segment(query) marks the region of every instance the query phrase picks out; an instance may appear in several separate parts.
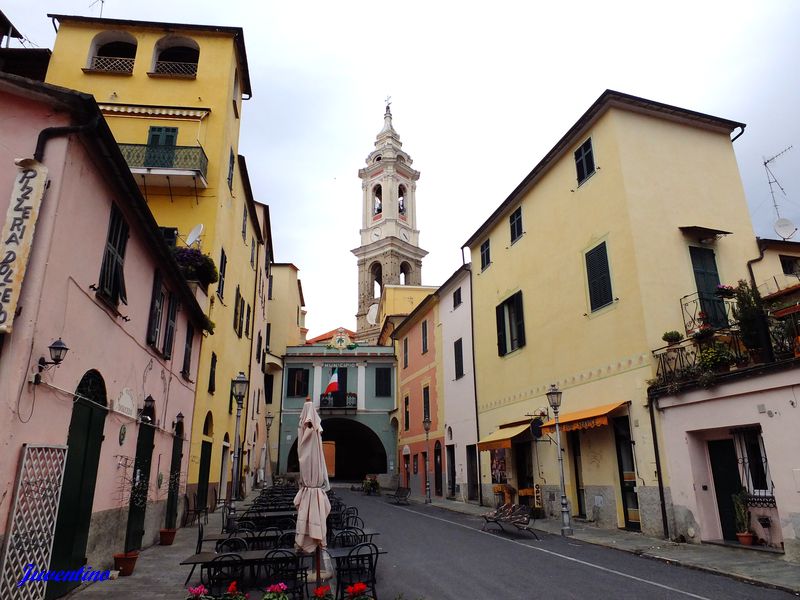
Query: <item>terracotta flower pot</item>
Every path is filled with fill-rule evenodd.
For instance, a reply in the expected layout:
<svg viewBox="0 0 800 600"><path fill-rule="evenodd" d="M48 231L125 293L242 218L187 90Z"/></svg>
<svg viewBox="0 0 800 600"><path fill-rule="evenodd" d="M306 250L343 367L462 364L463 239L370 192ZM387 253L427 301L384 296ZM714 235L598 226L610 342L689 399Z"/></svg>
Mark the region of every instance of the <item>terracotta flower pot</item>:
<svg viewBox="0 0 800 600"><path fill-rule="evenodd" d="M739 542L742 545L750 546L753 545L754 539L754 534L749 532L741 533L737 532L736 535Z"/></svg>
<svg viewBox="0 0 800 600"><path fill-rule="evenodd" d="M159 533L160 535L160 545L172 545L177 531L176 529L160 529Z"/></svg>
<svg viewBox="0 0 800 600"><path fill-rule="evenodd" d="M113 555L114 559L115 569L119 571L120 576L128 576L133 573L139 553L138 550L126 553L118 553Z"/></svg>

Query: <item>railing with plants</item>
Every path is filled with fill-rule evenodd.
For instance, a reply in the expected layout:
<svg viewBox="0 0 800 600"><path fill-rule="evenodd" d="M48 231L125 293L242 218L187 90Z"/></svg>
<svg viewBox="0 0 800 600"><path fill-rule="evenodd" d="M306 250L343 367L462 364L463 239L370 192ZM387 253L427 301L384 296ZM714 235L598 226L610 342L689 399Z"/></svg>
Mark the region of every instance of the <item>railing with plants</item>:
<svg viewBox="0 0 800 600"><path fill-rule="evenodd" d="M205 177L207 173L208 161L206 154L201 146L163 146L140 144L119 144L120 149L129 167L134 168L149 168L180 169L197 171Z"/></svg>
<svg viewBox="0 0 800 600"><path fill-rule="evenodd" d="M717 329L728 327L734 319L733 313L735 302L731 296L716 294L696 292L683 296L680 300L686 336L691 336L704 329Z"/></svg>

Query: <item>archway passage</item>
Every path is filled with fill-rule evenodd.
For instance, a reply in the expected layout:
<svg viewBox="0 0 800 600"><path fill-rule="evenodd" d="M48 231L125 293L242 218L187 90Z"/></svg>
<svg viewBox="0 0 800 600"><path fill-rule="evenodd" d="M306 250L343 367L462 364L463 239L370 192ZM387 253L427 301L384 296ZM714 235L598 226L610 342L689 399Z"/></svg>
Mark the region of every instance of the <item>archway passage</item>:
<svg viewBox="0 0 800 600"><path fill-rule="evenodd" d="M387 472L387 456L381 440L375 432L363 423L350 419L338 417L322 419L323 432L322 437L323 441L331 441L335 443L335 453L336 475L332 480L343 481L362 481L367 474L381 474ZM295 441L288 455L287 471L299 471L299 464L297 454L297 442Z"/></svg>

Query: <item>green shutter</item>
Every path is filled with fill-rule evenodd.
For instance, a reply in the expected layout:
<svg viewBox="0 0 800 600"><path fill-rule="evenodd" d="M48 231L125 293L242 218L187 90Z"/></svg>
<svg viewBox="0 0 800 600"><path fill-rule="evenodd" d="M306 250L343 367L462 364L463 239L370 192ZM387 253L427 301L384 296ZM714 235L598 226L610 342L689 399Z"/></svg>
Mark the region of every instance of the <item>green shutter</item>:
<svg viewBox="0 0 800 600"><path fill-rule="evenodd" d="M498 352L498 356L504 356L507 352L505 329L505 314L504 305L501 304L496 307L497 340Z"/></svg>
<svg viewBox="0 0 800 600"><path fill-rule="evenodd" d="M147 330L146 341L147 345L154 345L156 341L158 326L158 319L160 315L160 303L161 279L160 272L156 269L154 276L153 287L152 291L150 312Z"/></svg>
<svg viewBox="0 0 800 600"><path fill-rule="evenodd" d="M522 293L521 291L514 295L513 299L515 311L517 339L518 343L517 347L523 347L525 343L524 317L522 299Z"/></svg>
<svg viewBox="0 0 800 600"><path fill-rule="evenodd" d="M586 253L586 264L591 311L594 311L613 302L613 295L611 286L610 273L607 254L606 244L604 242Z"/></svg>

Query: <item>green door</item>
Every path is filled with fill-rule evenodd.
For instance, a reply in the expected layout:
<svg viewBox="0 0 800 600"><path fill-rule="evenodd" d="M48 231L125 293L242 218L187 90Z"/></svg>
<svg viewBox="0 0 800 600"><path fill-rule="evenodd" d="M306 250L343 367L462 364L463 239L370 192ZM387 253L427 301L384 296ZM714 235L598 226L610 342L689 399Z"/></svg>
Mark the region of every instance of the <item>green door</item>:
<svg viewBox="0 0 800 600"><path fill-rule="evenodd" d="M207 506L209 477L212 452L212 443L204 440L201 445L201 450L199 466L199 473L197 495L197 502L198 506ZM215 505L210 508L216 510Z"/></svg>
<svg viewBox="0 0 800 600"><path fill-rule="evenodd" d="M176 528L178 507L178 493L180 485L180 471L182 459L183 435L183 429L181 424L180 429L176 429L173 439L172 454L168 487L168 494L166 512L166 528L171 529Z"/></svg>
<svg viewBox="0 0 800 600"><path fill-rule="evenodd" d="M104 381L97 371L89 371L82 378L76 390L67 441L68 451L54 539L52 555L48 570L63 571L79 569L87 563L86 552L103 432L106 410L101 407L107 404ZM66 582L48 581L46 599L58 598L78 586L80 582Z"/></svg>
<svg viewBox="0 0 800 600"><path fill-rule="evenodd" d="M150 127L148 135L148 140L144 167L157 168L175 168L175 149L177 141L178 128L164 127Z"/></svg>
<svg viewBox="0 0 800 600"><path fill-rule="evenodd" d="M728 326L724 303L715 293L720 282L714 251L708 248L690 247L690 252L701 310L706 313L708 321L715 328Z"/></svg>
<svg viewBox="0 0 800 600"><path fill-rule="evenodd" d="M144 525L147 502L155 429L153 425L145 422L146 410L142 415L142 420L139 425L136 456L131 477L129 511L127 524L125 548L126 552L140 549L142 545L142 540L144 533ZM150 420L151 424L154 420L154 415Z"/></svg>

